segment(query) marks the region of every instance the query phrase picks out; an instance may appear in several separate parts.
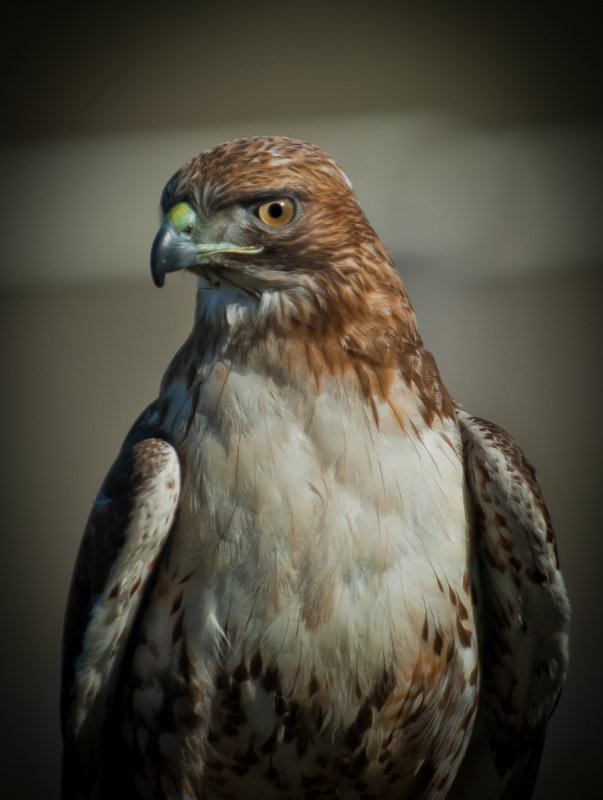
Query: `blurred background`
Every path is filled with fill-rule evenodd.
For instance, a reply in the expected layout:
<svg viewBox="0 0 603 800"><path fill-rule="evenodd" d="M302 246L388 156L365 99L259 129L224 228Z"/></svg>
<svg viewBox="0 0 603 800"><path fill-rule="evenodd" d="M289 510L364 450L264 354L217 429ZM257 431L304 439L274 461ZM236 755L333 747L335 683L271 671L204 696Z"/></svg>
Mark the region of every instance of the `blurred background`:
<svg viewBox="0 0 603 800"><path fill-rule="evenodd" d="M194 281L174 275L161 292L151 285L148 260L162 186L176 168L207 146L242 135L277 134L312 140L335 157L350 177L372 224L393 253L416 310L422 334L452 392L467 409L507 427L536 466L556 525L562 565L574 607L570 677L550 728L536 794L539 800L593 796L603 738L601 611L601 367L603 232L603 125L600 29L593 4L488 4L344 2L260 3L234 1L179 4L13 4L3 11L1 165L1 221L4 255L0 268L2 495L0 608L4 609L0 688L0 796L8 798L58 797L60 749L58 702L61 624L75 554L92 500L133 419L156 394L163 370L192 325Z"/></svg>

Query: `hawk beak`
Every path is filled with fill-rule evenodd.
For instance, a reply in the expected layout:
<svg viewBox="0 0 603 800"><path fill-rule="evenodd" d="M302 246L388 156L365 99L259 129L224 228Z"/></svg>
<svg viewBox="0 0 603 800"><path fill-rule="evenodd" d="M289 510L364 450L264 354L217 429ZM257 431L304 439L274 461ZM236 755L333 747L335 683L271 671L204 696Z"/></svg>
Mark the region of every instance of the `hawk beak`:
<svg viewBox="0 0 603 800"><path fill-rule="evenodd" d="M174 227L165 220L154 239L151 250L151 272L153 281L157 287L163 287L165 280L165 275L169 272L185 269L194 264L197 250L193 242L182 237Z"/></svg>
<svg viewBox="0 0 603 800"><path fill-rule="evenodd" d="M210 263L212 256L222 253L237 254L250 254L262 252L263 247L241 246L229 242L199 243L200 229L195 212L188 203L179 203L169 210L153 242L151 250L151 272L153 281L157 287L163 287L167 273Z"/></svg>

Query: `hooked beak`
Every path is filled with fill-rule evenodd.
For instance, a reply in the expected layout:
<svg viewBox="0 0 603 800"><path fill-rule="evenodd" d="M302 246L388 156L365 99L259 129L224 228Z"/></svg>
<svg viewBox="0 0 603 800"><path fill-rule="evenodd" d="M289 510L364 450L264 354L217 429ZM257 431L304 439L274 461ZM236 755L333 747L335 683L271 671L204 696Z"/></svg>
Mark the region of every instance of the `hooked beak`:
<svg viewBox="0 0 603 800"><path fill-rule="evenodd" d="M168 211L153 242L151 250L151 272L153 281L157 287L163 287L167 273L210 263L211 257L219 253L250 254L261 252L264 247L242 246L227 242L203 243L198 242L200 229L195 212L188 203L179 203Z"/></svg>

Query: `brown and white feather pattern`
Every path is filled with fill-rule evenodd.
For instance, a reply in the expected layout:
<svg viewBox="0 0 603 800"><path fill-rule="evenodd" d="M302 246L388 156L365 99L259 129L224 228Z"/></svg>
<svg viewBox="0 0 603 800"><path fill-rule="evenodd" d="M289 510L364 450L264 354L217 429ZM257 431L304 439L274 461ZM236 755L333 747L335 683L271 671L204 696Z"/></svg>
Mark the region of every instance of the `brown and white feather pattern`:
<svg viewBox="0 0 603 800"><path fill-rule="evenodd" d="M96 504L74 578L66 627L64 685L65 797L216 798L445 798L450 792L469 745L475 752L478 727L493 759L495 779L502 787L536 748L563 681L567 655L567 605L546 508L520 452L506 433L457 411L419 337L412 308L389 256L360 209L344 174L328 156L312 145L276 136L231 142L201 154L172 177L161 198L164 214L181 202L192 208L203 235L257 251L222 253L191 269L200 277L193 330L165 374L158 399L138 421L107 481L126 474L119 491ZM254 202L277 196L295 197L297 215L291 224L270 231L249 216ZM123 466L147 447L159 449L156 472L141 481ZM89 696L103 701L89 726L81 722ZM82 591L81 575L99 571ZM97 517L111 532L98 537Z"/></svg>

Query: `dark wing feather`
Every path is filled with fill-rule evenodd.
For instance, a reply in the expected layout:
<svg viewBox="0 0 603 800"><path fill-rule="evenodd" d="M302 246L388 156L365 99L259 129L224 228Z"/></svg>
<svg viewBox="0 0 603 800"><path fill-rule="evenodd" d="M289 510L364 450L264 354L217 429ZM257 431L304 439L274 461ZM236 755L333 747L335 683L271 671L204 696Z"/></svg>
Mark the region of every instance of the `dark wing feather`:
<svg viewBox="0 0 603 800"><path fill-rule="evenodd" d="M87 523L75 565L69 596L64 626L61 702L62 729L64 739L63 798L93 796L97 756L128 639L176 513L180 489L180 464L175 448L149 425L154 409L152 405L134 425L101 488Z"/></svg>
<svg viewBox="0 0 603 800"><path fill-rule="evenodd" d="M477 720L469 749L450 796L456 800L479 797L506 800L531 797L535 782L547 724L564 683L568 658L569 603L560 571L555 536L534 471L513 439L498 426L460 411L458 417L463 442L466 477L474 513L472 544L477 607L480 628L481 694Z"/></svg>

